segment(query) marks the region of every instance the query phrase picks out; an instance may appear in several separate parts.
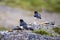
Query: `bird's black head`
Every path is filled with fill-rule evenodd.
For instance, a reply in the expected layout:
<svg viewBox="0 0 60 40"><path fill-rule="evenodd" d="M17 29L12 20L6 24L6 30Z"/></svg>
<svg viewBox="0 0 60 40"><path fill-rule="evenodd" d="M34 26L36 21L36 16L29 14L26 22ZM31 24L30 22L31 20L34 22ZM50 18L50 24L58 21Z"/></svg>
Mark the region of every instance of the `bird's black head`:
<svg viewBox="0 0 60 40"><path fill-rule="evenodd" d="M34 14L39 13L36 11L34 11Z"/></svg>
<svg viewBox="0 0 60 40"><path fill-rule="evenodd" d="M20 22L23 22L23 19L20 19Z"/></svg>

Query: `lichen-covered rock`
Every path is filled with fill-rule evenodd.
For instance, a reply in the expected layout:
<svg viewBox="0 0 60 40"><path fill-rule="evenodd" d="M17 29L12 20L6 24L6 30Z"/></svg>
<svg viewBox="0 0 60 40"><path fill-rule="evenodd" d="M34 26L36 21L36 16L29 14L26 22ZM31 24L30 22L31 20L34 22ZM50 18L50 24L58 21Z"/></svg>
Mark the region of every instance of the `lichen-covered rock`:
<svg viewBox="0 0 60 40"><path fill-rule="evenodd" d="M4 35L0 34L0 40L4 37L2 36Z"/></svg>
<svg viewBox="0 0 60 40"><path fill-rule="evenodd" d="M10 32L4 33L3 32L4 36L1 34L0 33L0 37L1 35L0 40L60 40L60 35L59 37L55 37L45 36L38 34L33 33L30 31L23 30L25 31L20 32L22 31L17 32L17 31Z"/></svg>

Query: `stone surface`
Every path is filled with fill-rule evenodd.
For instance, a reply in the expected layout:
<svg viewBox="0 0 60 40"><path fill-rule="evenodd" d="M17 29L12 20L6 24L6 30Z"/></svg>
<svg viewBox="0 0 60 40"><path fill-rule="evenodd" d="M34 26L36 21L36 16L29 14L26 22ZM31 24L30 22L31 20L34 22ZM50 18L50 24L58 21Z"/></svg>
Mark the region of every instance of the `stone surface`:
<svg viewBox="0 0 60 40"><path fill-rule="evenodd" d="M18 31L13 31L13 32L6 32L2 34L0 31L0 36L1 36L0 40L60 40L60 36L57 37L44 36L44 35L36 34L31 32L31 31L24 30L24 31L19 31L19 32ZM3 36L4 35L4 36Z"/></svg>

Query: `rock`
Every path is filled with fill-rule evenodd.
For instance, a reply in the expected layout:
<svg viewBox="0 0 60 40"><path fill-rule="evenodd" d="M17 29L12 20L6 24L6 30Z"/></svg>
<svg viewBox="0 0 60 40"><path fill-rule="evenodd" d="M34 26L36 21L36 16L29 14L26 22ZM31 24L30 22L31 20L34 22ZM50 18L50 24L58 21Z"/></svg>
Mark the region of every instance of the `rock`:
<svg viewBox="0 0 60 40"><path fill-rule="evenodd" d="M3 36L0 32L0 40L3 39L4 35Z"/></svg>
<svg viewBox="0 0 60 40"><path fill-rule="evenodd" d="M25 31L19 32L16 31L3 33L4 35L4 37L1 33L0 36L0 40L60 40L60 36L56 37L45 36L43 35L32 33L30 30L30 32L27 30L23 30Z"/></svg>

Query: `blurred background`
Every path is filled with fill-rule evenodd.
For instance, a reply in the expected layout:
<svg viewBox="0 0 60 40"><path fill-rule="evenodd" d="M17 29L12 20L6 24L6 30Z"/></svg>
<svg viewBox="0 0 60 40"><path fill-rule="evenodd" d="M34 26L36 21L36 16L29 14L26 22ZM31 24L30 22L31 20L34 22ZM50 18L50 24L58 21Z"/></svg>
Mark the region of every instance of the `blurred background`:
<svg viewBox="0 0 60 40"><path fill-rule="evenodd" d="M56 25L60 25L60 0L0 0L0 26L3 27L1 26L6 27L13 28L18 25L19 25L19 19L25 19L23 20L30 24L33 23L34 20L33 15L33 14L35 10L39 12L41 14L42 18L42 20L47 21L55 21Z"/></svg>

